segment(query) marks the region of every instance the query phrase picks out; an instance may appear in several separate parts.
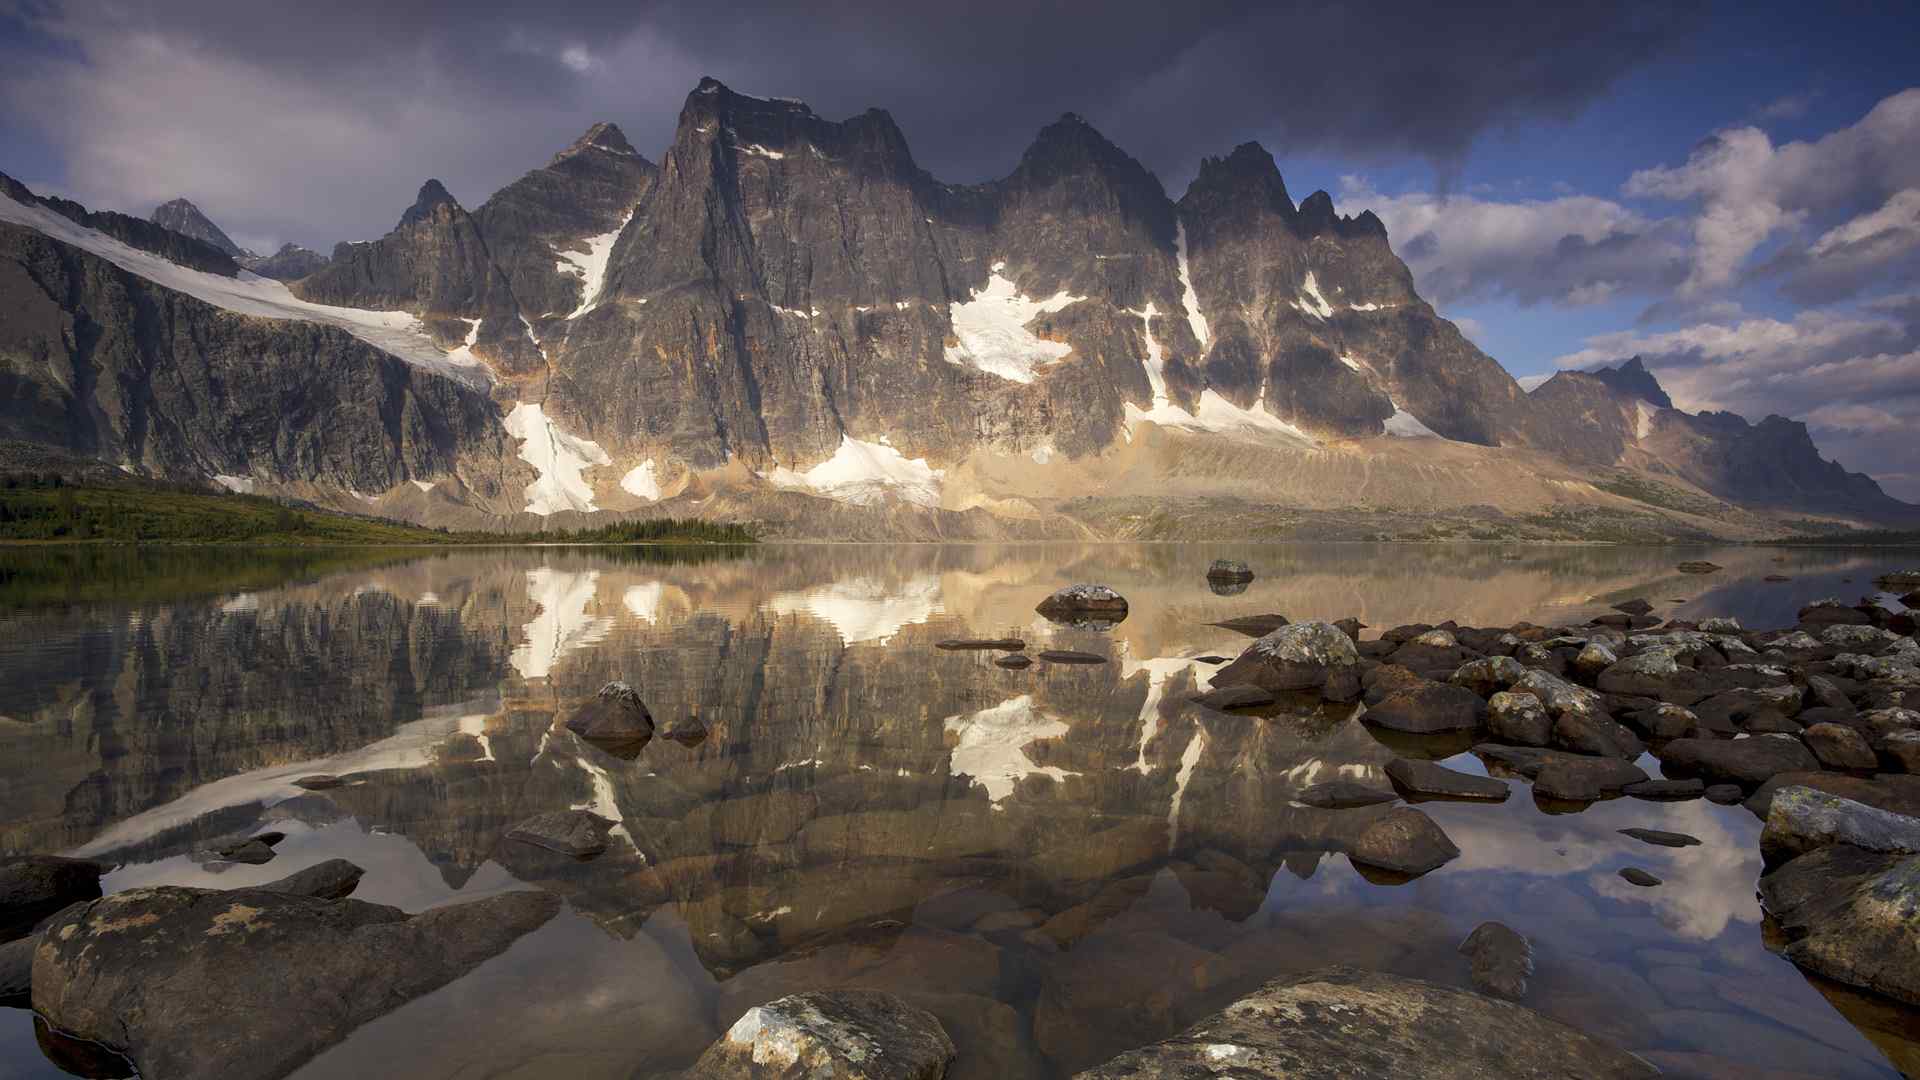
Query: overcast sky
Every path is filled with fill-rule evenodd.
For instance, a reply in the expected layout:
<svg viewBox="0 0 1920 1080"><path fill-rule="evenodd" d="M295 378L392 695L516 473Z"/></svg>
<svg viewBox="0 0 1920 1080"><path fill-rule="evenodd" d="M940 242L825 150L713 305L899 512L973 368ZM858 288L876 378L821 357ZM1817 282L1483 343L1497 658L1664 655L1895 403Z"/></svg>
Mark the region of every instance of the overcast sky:
<svg viewBox="0 0 1920 1080"><path fill-rule="evenodd" d="M1906 4L1590 3L1577 10L1534 2L1311 4L1009 2L627 3L202 0L0 0L0 168L38 189L140 214L172 196L189 196L243 245L265 251L288 239L320 248L384 233L431 175L469 206L554 153L597 119L618 122L641 153L658 160L687 92L707 73L744 92L802 98L829 118L883 106L899 120L921 164L945 181L968 182L1005 175L1041 125L1075 110L1155 171L1177 199L1205 156L1254 138L1273 151L1296 198L1325 187L1345 214L1376 209L1429 299L1518 376L1643 354L1681 406L1805 418L1827 454L1917 500L1920 496L1920 22Z"/></svg>

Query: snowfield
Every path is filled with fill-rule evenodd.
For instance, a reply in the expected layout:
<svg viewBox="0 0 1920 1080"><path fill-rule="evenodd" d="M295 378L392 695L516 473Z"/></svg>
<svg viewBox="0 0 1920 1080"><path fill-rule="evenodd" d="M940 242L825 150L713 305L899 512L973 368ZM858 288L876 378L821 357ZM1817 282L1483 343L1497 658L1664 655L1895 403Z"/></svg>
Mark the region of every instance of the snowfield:
<svg viewBox="0 0 1920 1080"><path fill-rule="evenodd" d="M635 212L631 209L617 227L609 232L583 239L589 250L584 253L561 249L556 266L560 272L578 277L582 283L581 303L566 318L570 320L587 313L597 306L600 292L604 284L612 250L620 235L633 218Z"/></svg>
<svg viewBox="0 0 1920 1080"><path fill-rule="evenodd" d="M802 472L780 467L765 475L767 480L779 487L804 488L851 504L866 505L892 495L919 506L936 507L940 501L940 480L945 471L930 467L924 459L909 459L885 442L864 442L845 435L834 456Z"/></svg>
<svg viewBox="0 0 1920 1080"><path fill-rule="evenodd" d="M1021 383L1033 382L1037 366L1066 357L1072 350L1068 344L1043 340L1026 328L1028 323L1041 314L1053 314L1087 298L1062 292L1043 300L1033 300L1021 294L1015 283L1001 275L1005 263L995 263L985 289L974 292L968 301L950 304L951 321L958 344L946 348L945 357L948 362L971 367Z"/></svg>
<svg viewBox="0 0 1920 1080"><path fill-rule="evenodd" d="M237 314L318 323L343 329L364 342L418 367L484 390L490 381L483 366L464 348L450 353L436 346L416 316L402 311L378 311L317 304L296 298L284 283L242 271L235 279L184 267L79 225L43 207L0 197L0 220L22 225L101 257L124 270L153 283Z"/></svg>
<svg viewBox="0 0 1920 1080"><path fill-rule="evenodd" d="M627 472L622 478L620 484L621 488L631 494L649 501L658 501L661 497L661 490L657 478L656 462L650 458Z"/></svg>
<svg viewBox="0 0 1920 1080"><path fill-rule="evenodd" d="M1192 332L1204 350L1210 343L1210 328L1201 310L1197 293L1192 283L1189 266L1187 240L1183 222L1177 224L1176 239L1178 274L1183 291L1182 300Z"/></svg>
<svg viewBox="0 0 1920 1080"><path fill-rule="evenodd" d="M1026 746L1040 739L1057 738L1068 733L1069 725L1040 713L1029 695L1021 695L998 705L971 713L949 716L942 722L946 732L958 735L958 741L949 758L949 775L965 774L987 790L991 803L997 804L1011 795L1021 778L1038 773L1059 781L1075 773L1035 763L1026 752Z"/></svg>
<svg viewBox="0 0 1920 1080"><path fill-rule="evenodd" d="M1210 387L1202 393L1197 403L1197 411L1190 413L1171 402L1145 411L1130 403L1125 406L1125 436L1130 442L1134 425L1149 421L1162 427L1267 440L1276 438L1296 445L1313 446L1318 442L1301 429L1271 414L1264 406L1264 399L1245 409L1234 405Z"/></svg>
<svg viewBox="0 0 1920 1080"><path fill-rule="evenodd" d="M1421 437L1442 438L1412 414L1401 408L1393 399L1389 397L1389 403L1395 410L1392 416L1384 422L1385 433L1392 436L1414 438Z"/></svg>
<svg viewBox="0 0 1920 1080"><path fill-rule="evenodd" d="M522 441L520 458L532 465L539 475L537 480L526 488L526 511L543 516L567 510L591 513L598 510L593 501L593 489L582 476L587 467L610 464L610 458L595 442L569 435L546 417L541 405L522 401L507 415L504 426L507 433Z"/></svg>

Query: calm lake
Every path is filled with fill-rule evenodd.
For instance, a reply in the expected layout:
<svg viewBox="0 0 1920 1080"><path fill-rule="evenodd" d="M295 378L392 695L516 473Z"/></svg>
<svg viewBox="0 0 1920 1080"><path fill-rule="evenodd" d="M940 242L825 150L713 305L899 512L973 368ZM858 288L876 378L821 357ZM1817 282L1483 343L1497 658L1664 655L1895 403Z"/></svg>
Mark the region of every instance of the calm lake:
<svg viewBox="0 0 1920 1080"><path fill-rule="evenodd" d="M1275 975L1341 962L1468 986L1458 942L1482 920L1501 920L1534 941L1537 970L1525 1004L1626 1047L1708 1075L1898 1076L1869 1036L1912 1020L1883 1004L1811 982L1765 948L1756 893L1759 822L1743 807L1614 799L1575 814L1547 813L1518 779L1506 804L1424 802L1463 855L1408 884L1371 882L1334 849L1358 810L1313 810L1291 800L1304 786L1342 776L1376 780L1393 756L1423 753L1484 773L1458 746L1382 745L1346 705L1231 716L1192 705L1218 655L1235 656L1250 639L1207 624L1247 613L1366 621L1368 637L1403 622L1570 624L1642 595L1665 617L1736 616L1751 628L1793 624L1798 606L1825 595L1854 601L1911 554L1818 550L1406 545L1105 545L764 545L741 551L573 548L304 553L211 549L0 551L0 850L87 855L119 865L103 886L259 884L335 856L367 869L356 897L415 910L531 886L565 898L563 914L457 982L377 1019L305 1066L298 1077L648 1077L685 1067L748 1007L799 989L866 985L900 992L937 1014L960 1049L957 1078L1058 1077L1171 1033ZM695 746L657 738L630 760L580 742L557 720L612 679L632 682L656 718L697 715L710 734ZM575 806L621 821L607 854L579 863L501 837L524 817ZM1108 631L1057 626L1032 613L1049 591L1081 580L1111 584L1131 601L1131 616ZM1109 663L1004 670L986 653L937 651L941 639L1004 636L1107 656ZM29 1011L0 1010L0 1077L67 1076L41 1053ZM207 841L267 825L289 834L266 866L196 862ZM1214 558L1245 559L1259 575L1242 593L1215 593L1204 574ZM1619 835L1631 825L1693 834L1701 846L1668 850ZM290 782L320 772L352 777L352 785L312 794ZM1708 577L1678 574L1675 563L1702 557L1726 568ZM1616 873L1645 867L1665 884L1637 889Z"/></svg>

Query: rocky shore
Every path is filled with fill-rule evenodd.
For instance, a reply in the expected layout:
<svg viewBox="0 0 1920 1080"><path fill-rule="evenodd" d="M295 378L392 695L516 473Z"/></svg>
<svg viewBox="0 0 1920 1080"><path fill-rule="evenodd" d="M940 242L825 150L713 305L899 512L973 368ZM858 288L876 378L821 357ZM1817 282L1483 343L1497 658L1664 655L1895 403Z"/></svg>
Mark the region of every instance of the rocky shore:
<svg viewBox="0 0 1920 1080"><path fill-rule="evenodd" d="M1373 635L1356 619L1293 622L1279 613L1250 614L1220 623L1251 638L1238 655L1196 658L1208 671L1180 700L1225 724L1266 725L1270 709L1300 706L1354 715L1393 755L1371 781L1332 776L1299 789L1298 804L1356 815L1325 839L1371 882L1397 885L1437 871L1462 851L1422 802L1460 802L1460 813L1493 812L1523 779L1541 808L1564 813L1606 799L1740 803L1763 821L1761 894L1769 946L1809 974L1905 1009L1920 1004L1920 653L1910 595L1807 604L1793 627L1754 631L1727 620L1663 621L1640 599L1580 626L1401 625ZM144 1076L282 1077L362 1024L459 977L551 920L562 902L552 891L512 893L412 914L350 898L363 872L338 859L247 889L136 888L101 897L102 863L36 855L0 861L0 996L42 1017L49 1038L124 1058ZM1277 977L1176 1034L1077 1073L1086 1077L1476 1076L1631 1077L1660 1075L1655 1063L1527 1006L1534 946L1501 922L1483 922L1459 943L1458 986L1335 966ZM748 1007L685 1075L691 1077L941 1077L975 1053L938 1001L837 987L791 994ZM621 758L656 736L694 744L707 734L676 717L656 721L636 687L617 681L555 720L553 729ZM616 822L580 807L531 815L503 831L503 866L535 858L559 882L573 865L605 861ZM1105 586L1077 586L1040 604L1044 614L1084 631L1125 620L1128 601ZM279 831L247 831L204 842L194 858L243 866L273 860ZM929 641L928 652L984 651L1026 660L1028 643L1011 637ZM1684 832L1623 827L1623 843L1680 849L1701 843ZM1100 653L1035 648L1032 666L1109 663ZM297 784L311 791L353 790L365 776L310 775ZM1642 868L1624 867L1619 876L1640 889L1672 888Z"/></svg>

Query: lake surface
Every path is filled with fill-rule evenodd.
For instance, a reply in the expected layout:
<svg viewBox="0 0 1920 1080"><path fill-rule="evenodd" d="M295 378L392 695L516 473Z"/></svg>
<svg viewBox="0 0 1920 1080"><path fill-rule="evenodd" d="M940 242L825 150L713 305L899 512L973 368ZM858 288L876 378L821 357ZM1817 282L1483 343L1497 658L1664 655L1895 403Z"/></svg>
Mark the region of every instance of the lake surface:
<svg viewBox="0 0 1920 1080"><path fill-rule="evenodd" d="M312 554L222 550L0 552L0 850L84 854L119 864L104 886L261 884L333 856L367 869L356 897L415 910L532 886L564 897L563 914L457 982L370 1023L302 1069L299 1077L645 1077L682 1068L750 1006L799 989L864 985L902 992L939 1015L962 1052L954 1077L1058 1077L1171 1033L1274 976L1339 962L1468 985L1458 942L1482 920L1502 920L1534 941L1537 968L1527 1005L1663 1062L1668 1069L1869 1078L1898 1075L1868 1036L1913 1017L1809 981L1765 949L1756 895L1758 822L1742 807L1614 799L1577 814L1547 813L1517 779L1507 804L1422 803L1463 851L1451 864L1407 884L1374 883L1333 850L1355 821L1388 809L1313 810L1291 800L1306 785L1340 776L1375 778L1393 756L1345 706L1224 715L1189 702L1213 668L1195 657L1238 654L1249 639L1206 624L1259 611L1372 624L1578 622L1635 595L1672 617L1737 616L1748 626L1791 625L1799 606L1822 595L1856 599L1909 555L1822 550L1410 545L1101 545L988 546L766 545L738 552L566 548ZM657 738L629 761L580 742L557 721L612 678L635 684L656 718L698 715L710 736L693 747ZM579 864L501 837L524 817L575 806L621 821L607 854ZM1075 581L1107 582L1131 600L1131 617L1108 632L1055 626L1032 613L1047 592ZM986 654L935 650L936 640L1003 635L1108 656L1108 664L1003 670ZM0 1077L63 1076L38 1050L29 1012L0 1011ZM195 862L207 841L269 824L290 834L264 867ZM1261 575L1242 593L1216 594L1203 572L1220 557L1244 559ZM1692 833L1703 845L1670 851L1618 835L1630 825ZM353 786L307 794L290 781L317 772L355 776ZM1665 880L1644 890L1616 877L1629 864ZM1705 578L1672 569L1692 557L1727 567Z"/></svg>

